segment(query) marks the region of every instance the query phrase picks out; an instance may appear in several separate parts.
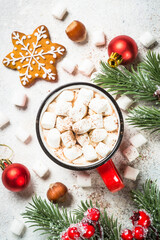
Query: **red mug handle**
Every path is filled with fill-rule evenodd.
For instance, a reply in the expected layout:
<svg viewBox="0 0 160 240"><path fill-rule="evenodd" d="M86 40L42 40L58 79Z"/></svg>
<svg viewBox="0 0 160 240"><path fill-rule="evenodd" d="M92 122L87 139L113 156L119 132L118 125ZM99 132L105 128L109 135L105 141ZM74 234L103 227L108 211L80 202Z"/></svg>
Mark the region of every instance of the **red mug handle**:
<svg viewBox="0 0 160 240"><path fill-rule="evenodd" d="M112 160L111 158L110 160L101 166L97 168L97 170L102 178L105 184L109 190L109 191L114 192L116 192L120 190L125 187L124 186L123 181L121 177Z"/></svg>

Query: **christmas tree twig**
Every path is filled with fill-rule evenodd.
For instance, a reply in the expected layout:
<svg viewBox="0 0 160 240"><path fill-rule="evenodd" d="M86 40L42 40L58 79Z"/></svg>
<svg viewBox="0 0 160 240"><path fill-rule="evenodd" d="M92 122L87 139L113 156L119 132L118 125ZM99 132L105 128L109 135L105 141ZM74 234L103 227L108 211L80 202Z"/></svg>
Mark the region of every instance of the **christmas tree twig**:
<svg viewBox="0 0 160 240"><path fill-rule="evenodd" d="M148 213L149 213L152 219L152 223L153 227L151 232L146 239L150 239L155 240L160 239L160 191L156 183L150 180L147 180L144 185L143 184L142 190L138 190L132 191L132 196L133 200L136 205L138 209L143 209ZM158 234L158 239L157 237Z"/></svg>
<svg viewBox="0 0 160 240"><path fill-rule="evenodd" d="M136 108L129 111L129 115L127 119L127 120L130 124L134 126L139 127L142 129L148 129L153 131L151 132L159 132L160 130L160 110L154 107L140 106Z"/></svg>
<svg viewBox="0 0 160 240"><path fill-rule="evenodd" d="M153 95L157 89L157 85L160 81L158 80L160 69L159 61L160 55L156 56L156 54L148 52L146 60L144 60L144 63L140 63L137 67L137 71L134 70L133 66L131 66L131 71L128 70L124 67L112 68L106 63L102 62L100 63L101 69L101 73L98 73L94 79L93 78L94 83L95 83L100 86L107 89L110 92L114 92L114 94L127 95L132 95L133 99L138 102L139 100L155 102L155 103L159 104L158 97ZM154 77L154 81L152 80Z"/></svg>

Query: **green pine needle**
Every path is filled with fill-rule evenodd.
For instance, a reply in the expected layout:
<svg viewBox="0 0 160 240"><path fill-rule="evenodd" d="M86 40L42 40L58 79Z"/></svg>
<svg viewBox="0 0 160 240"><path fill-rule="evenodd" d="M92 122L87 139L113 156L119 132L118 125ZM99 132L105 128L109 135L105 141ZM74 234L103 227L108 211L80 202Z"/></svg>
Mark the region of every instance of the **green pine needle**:
<svg viewBox="0 0 160 240"><path fill-rule="evenodd" d="M154 81L157 85L160 85L160 54L157 54L153 52L149 51L148 52L146 58L140 65L141 69L145 71L147 75L148 74L150 78L150 79Z"/></svg>
<svg viewBox="0 0 160 240"><path fill-rule="evenodd" d="M84 214L87 210L88 208L92 208L93 206L92 202L90 201L81 202L81 204L78 208L78 209L73 211L73 213L70 212L63 208L59 210L58 206L41 199L41 198L36 196L32 198L32 202L31 204L30 202L28 207L26 207L26 211L21 215L26 219L27 219L26 223L30 223L30 227L34 227L37 228L33 231L42 231L41 236L42 235L46 234L48 240L60 240L60 234L64 231L72 224L80 222L84 216ZM121 226L118 226L117 220L113 220L113 217L109 218L105 210L102 214L101 212L100 224L102 225L104 233L104 240L119 240L120 236ZM90 239L95 240L100 239L100 235L92 238Z"/></svg>
<svg viewBox="0 0 160 240"><path fill-rule="evenodd" d="M133 200L136 205L138 209L143 209L148 213L150 214L152 222L152 225L156 230L158 234L159 238L158 239L153 231L151 234L151 238L149 235L147 238L148 240L150 239L155 240L160 239L160 191L156 183L150 180L147 180L144 185L143 184L142 190L138 190L132 191L132 196Z"/></svg>
<svg viewBox="0 0 160 240"><path fill-rule="evenodd" d="M130 110L129 111L129 115L127 119L126 119L129 123L130 124L134 126L139 127L142 129L148 129L153 131L151 132L160 132L160 109L155 108L155 107L140 106L134 109Z"/></svg>
<svg viewBox="0 0 160 240"><path fill-rule="evenodd" d="M139 66L137 68L137 73L131 66L131 71L128 70L124 67L112 68L106 63L102 62L100 63L101 67L101 73L98 73L94 79L93 78L94 83L95 83L103 88L108 88L106 89L110 92L114 92L114 94L127 95L132 95L135 101L143 100L149 102L147 101L152 101L158 103L160 103L157 98L153 96L154 93L157 89L156 83L151 80L149 75Z"/></svg>

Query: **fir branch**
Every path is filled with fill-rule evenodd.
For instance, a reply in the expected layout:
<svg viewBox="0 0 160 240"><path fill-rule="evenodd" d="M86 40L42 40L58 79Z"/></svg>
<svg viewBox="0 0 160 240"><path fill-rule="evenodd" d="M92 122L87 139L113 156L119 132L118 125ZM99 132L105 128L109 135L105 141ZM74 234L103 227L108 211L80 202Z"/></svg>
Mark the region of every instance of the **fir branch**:
<svg viewBox="0 0 160 240"><path fill-rule="evenodd" d="M138 209L142 209L146 210L146 212L150 214L152 220L152 224L153 226L156 230L159 237L158 239L156 235L153 231L150 234L151 236L148 235L147 238L148 240L151 239L153 240L160 239L160 191L156 183L150 180L147 180L144 185L143 184L142 190L138 190L132 191L132 196L133 200L136 205Z"/></svg>
<svg viewBox="0 0 160 240"><path fill-rule="evenodd" d="M33 203L29 203L29 207L26 207L26 211L22 215L25 219L29 219L25 222L31 224L30 227L35 227L37 228L33 231L42 231L41 235L46 234L47 234L48 240L52 239L59 240L60 238L60 233L66 230L72 223L76 223L76 217L72 216L71 212L67 212L67 210L63 208L60 212L58 205L54 205L51 203L47 203L47 201L43 200L39 197L36 196L31 199Z"/></svg>
<svg viewBox="0 0 160 240"><path fill-rule="evenodd" d="M107 88L109 92L114 92L114 94L127 95L132 95L132 96L137 102L140 100L148 101L152 101L158 103L158 99L154 96L153 97L154 93L157 89L155 82L153 82L140 65L137 68L137 72L133 69L133 65L131 68L131 72L124 67L115 68L111 68L107 63L102 62L100 63L101 67L101 73L98 73L94 79L93 80L96 84L104 88Z"/></svg>
<svg viewBox="0 0 160 240"><path fill-rule="evenodd" d="M142 129L148 129L153 131L151 132L159 132L160 130L160 110L154 107L140 106L134 109L130 110L129 109L129 114L127 119L126 119L129 123L131 125L138 127Z"/></svg>
<svg viewBox="0 0 160 240"><path fill-rule="evenodd" d="M160 54L157 54L153 52L149 51L148 52L146 56L146 58L140 65L141 69L143 69L150 78L152 80L158 85L160 85Z"/></svg>

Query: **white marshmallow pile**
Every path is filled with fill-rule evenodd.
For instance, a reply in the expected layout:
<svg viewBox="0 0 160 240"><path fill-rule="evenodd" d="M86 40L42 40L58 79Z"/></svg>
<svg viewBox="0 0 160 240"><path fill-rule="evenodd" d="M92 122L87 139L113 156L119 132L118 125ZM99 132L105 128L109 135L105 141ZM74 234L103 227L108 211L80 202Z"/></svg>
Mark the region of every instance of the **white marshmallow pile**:
<svg viewBox="0 0 160 240"><path fill-rule="evenodd" d="M156 41L155 37L154 36L153 37L151 33L147 31L148 32L143 33L140 38L141 39L139 39L141 43L142 43L144 47L148 48L153 45Z"/></svg>
<svg viewBox="0 0 160 240"><path fill-rule="evenodd" d="M129 139L130 143L135 147L137 148L140 147L146 143L147 143L147 139L141 134L139 133Z"/></svg>
<svg viewBox="0 0 160 240"><path fill-rule="evenodd" d="M93 71L95 67L94 64L88 59L83 60L78 66L78 69L80 73L86 76L90 76Z"/></svg>
<svg viewBox="0 0 160 240"><path fill-rule="evenodd" d="M74 63L75 62L70 59L65 59L64 61L63 59L62 65L63 71L64 69L67 73L72 74L74 73L76 66L76 64Z"/></svg>
<svg viewBox="0 0 160 240"><path fill-rule="evenodd" d="M122 96L119 98L118 98L117 102L120 108L125 111L132 105L134 101L130 98L124 95Z"/></svg>
<svg viewBox="0 0 160 240"><path fill-rule="evenodd" d="M44 112L44 113L41 120L41 124L44 129L50 129L54 127L55 125L56 117L55 113L51 112Z"/></svg>
<svg viewBox="0 0 160 240"><path fill-rule="evenodd" d="M62 91L60 93L49 105L46 112L43 113L41 120L41 126L46 144L50 151L60 159L68 163L80 165L87 165L92 164L92 162L105 157L111 152L118 138L118 122L115 111L109 99L101 94L89 88L76 88Z"/></svg>
<svg viewBox="0 0 160 240"><path fill-rule="evenodd" d="M124 177L131 180L135 181L136 180L138 175L140 171L137 169L133 168L129 166L127 166L124 172Z"/></svg>
<svg viewBox="0 0 160 240"><path fill-rule="evenodd" d="M54 7L54 8L52 12L53 16L57 19L62 20L67 12L67 8L63 5L65 4L59 3L55 6Z"/></svg>
<svg viewBox="0 0 160 240"><path fill-rule="evenodd" d="M26 144L30 142L31 138L31 136L24 128L20 127L19 126L16 130L15 135L17 138L17 139Z"/></svg>
<svg viewBox="0 0 160 240"><path fill-rule="evenodd" d="M14 105L22 108L26 107L27 102L28 98L27 95L20 91L16 92L13 96L12 101Z"/></svg>
<svg viewBox="0 0 160 240"><path fill-rule="evenodd" d="M12 233L18 236L22 236L25 226L23 222L16 219L14 219L11 225L10 230Z"/></svg>
<svg viewBox="0 0 160 240"><path fill-rule="evenodd" d="M37 175L41 178L45 177L48 173L49 172L49 168L41 161L37 161L39 162L33 164L32 169Z"/></svg>
<svg viewBox="0 0 160 240"><path fill-rule="evenodd" d="M4 114L4 113L0 111L0 129L4 128L9 122L10 121L6 114Z"/></svg>
<svg viewBox="0 0 160 240"><path fill-rule="evenodd" d="M126 148L123 152L123 155L127 158L129 162L131 162L137 158L138 156L139 158L139 154L137 150L134 146L130 145L130 146Z"/></svg>
<svg viewBox="0 0 160 240"><path fill-rule="evenodd" d="M85 172L79 172L77 176L77 185L80 187L84 188L91 187L91 178L90 174L89 174Z"/></svg>
<svg viewBox="0 0 160 240"><path fill-rule="evenodd" d="M95 31L93 35L93 42L95 46L101 46L105 45L106 41L106 37L104 33L105 32L98 30L100 31Z"/></svg>

